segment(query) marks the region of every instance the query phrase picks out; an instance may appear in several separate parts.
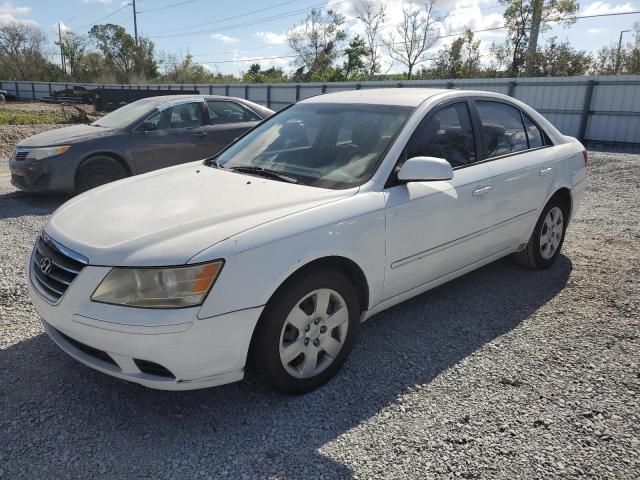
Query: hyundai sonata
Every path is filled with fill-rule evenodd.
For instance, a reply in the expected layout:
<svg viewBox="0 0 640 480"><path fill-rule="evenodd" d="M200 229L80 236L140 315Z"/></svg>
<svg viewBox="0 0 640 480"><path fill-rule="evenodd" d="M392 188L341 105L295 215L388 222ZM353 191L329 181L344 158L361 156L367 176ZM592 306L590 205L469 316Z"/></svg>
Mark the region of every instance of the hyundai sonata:
<svg viewBox="0 0 640 480"><path fill-rule="evenodd" d="M173 167L102 186L70 200L54 213L36 242L29 270L31 296L47 332L59 347L84 364L111 375L154 388L176 390L214 386L242 379L247 364L283 392L302 393L320 386L337 372L355 345L360 323L378 312L511 253L528 268L547 269L559 255L570 219L575 214L584 191L587 153L576 139L563 135L532 108L507 96L482 92L404 88L344 92L308 98L272 116L213 158Z"/></svg>

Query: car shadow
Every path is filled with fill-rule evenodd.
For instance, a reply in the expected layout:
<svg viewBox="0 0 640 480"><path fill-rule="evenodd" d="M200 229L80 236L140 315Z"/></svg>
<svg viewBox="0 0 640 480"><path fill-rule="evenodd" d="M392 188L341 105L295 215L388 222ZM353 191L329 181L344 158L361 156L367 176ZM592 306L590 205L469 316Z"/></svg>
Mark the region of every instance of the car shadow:
<svg viewBox="0 0 640 480"><path fill-rule="evenodd" d="M43 477L42 473L64 472L64 478L100 477L105 478L255 478L343 478L353 476L350 469L317 451L324 445L368 419L416 385L429 383L439 374L498 337L515 328L564 289L572 269L572 262L562 255L548 271L531 271L515 265L509 258L498 261L379 314L363 325L358 345L340 373L322 389L300 397L280 395L252 379L221 387L189 392L161 392L120 381L84 367L60 351L43 333L0 351L0 372L4 386L0 394L0 452L4 452L3 470L10 476Z"/></svg>
<svg viewBox="0 0 640 480"><path fill-rule="evenodd" d="M70 194L38 194L28 193L17 190L4 193L0 193L0 219L15 218L27 215L40 216L49 215L61 205L73 196Z"/></svg>

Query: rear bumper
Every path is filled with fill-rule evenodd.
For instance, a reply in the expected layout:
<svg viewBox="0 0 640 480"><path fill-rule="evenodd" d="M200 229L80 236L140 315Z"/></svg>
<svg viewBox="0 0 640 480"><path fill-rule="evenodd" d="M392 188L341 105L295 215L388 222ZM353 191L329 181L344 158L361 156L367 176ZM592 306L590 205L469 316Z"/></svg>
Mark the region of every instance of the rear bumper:
<svg viewBox="0 0 640 480"><path fill-rule="evenodd" d="M54 305L46 301L28 281L32 301L42 319L45 331L60 348L77 360L88 366L107 374L152 388L166 390L187 390L220 385L242 379L251 337L263 307L250 308L203 319L198 318L199 307L182 309L154 310L101 304L90 301L90 295L110 268L89 266L84 268L58 303Z"/></svg>

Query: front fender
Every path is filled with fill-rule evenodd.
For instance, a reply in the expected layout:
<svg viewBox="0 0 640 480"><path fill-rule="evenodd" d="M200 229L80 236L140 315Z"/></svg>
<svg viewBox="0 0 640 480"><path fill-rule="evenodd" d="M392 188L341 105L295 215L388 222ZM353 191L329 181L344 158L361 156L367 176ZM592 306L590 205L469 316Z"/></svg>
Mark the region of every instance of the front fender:
<svg viewBox="0 0 640 480"><path fill-rule="evenodd" d="M337 202L293 215L256 228L243 234L244 239L230 239L223 245L217 245L193 258L191 263L223 257L226 262L220 276L198 314L198 318L205 318L232 311L249 308L266 304L278 287L297 270L315 260L327 257L344 257L354 262L363 272L369 286L369 306L378 302L382 293L385 263L385 220L383 196L381 192L371 192L352 196L343 202ZM258 239L269 240L264 243L227 255L220 254L226 249L255 243ZM291 225L306 225L307 229L291 234ZM274 232L280 232L280 239Z"/></svg>

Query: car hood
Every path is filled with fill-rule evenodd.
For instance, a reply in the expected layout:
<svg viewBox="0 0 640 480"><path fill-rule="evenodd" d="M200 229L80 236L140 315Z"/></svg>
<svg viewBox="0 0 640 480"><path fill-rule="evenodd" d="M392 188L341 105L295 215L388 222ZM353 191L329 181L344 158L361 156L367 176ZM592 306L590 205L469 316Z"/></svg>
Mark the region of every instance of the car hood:
<svg viewBox="0 0 640 480"><path fill-rule="evenodd" d="M217 169L196 162L166 169L112 183L90 191L71 200L62 206L53 214L45 228L50 236L67 247L87 257L91 265L122 266L151 266L184 264L196 254L213 245L255 227L282 217L353 195L358 189L333 190L286 183Z"/></svg>
<svg viewBox="0 0 640 480"><path fill-rule="evenodd" d="M18 143L17 147L40 147L73 144L88 140L111 135L119 130L114 129L99 127L82 124L83 125L75 125L47 131L34 135Z"/></svg>

